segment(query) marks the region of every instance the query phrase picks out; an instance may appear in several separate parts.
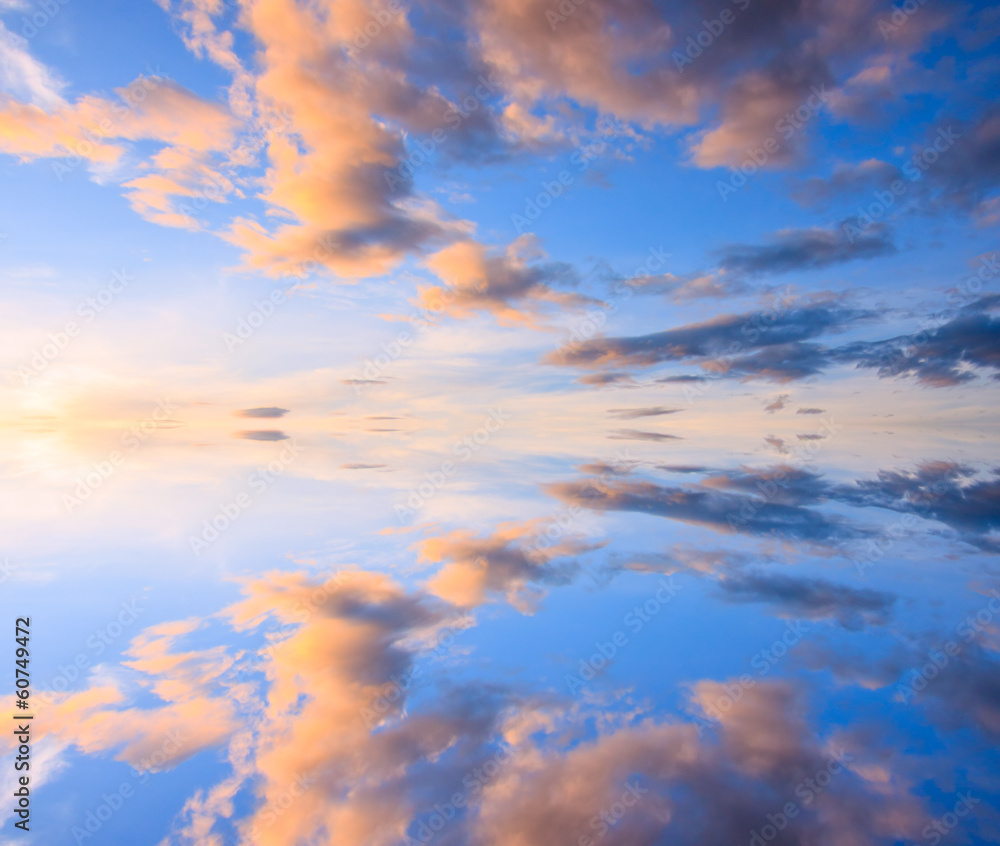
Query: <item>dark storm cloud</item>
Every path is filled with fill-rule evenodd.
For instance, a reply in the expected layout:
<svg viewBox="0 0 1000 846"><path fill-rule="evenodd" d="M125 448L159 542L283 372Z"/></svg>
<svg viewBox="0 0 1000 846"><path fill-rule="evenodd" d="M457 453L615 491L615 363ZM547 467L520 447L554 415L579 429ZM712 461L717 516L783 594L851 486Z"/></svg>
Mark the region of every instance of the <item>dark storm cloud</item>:
<svg viewBox="0 0 1000 846"><path fill-rule="evenodd" d="M758 276L821 268L860 259L868 259L895 253L890 231L883 225L877 224L870 227L859 237L848 237L842 226L831 229L814 228L782 232L774 236L772 243L763 245L745 244L730 245L720 250L720 263L726 271L749 276Z"/></svg>

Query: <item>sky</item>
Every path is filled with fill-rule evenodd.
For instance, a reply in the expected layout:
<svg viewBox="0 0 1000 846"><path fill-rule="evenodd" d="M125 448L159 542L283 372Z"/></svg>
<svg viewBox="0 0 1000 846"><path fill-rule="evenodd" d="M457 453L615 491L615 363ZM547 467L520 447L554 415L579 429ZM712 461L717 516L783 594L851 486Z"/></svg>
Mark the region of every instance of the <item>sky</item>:
<svg viewBox="0 0 1000 846"><path fill-rule="evenodd" d="M0 418L3 515L0 604L11 629L10 713L29 740L8 731L0 742L0 846L414 846L883 846L1000 843L1000 452L995 429L1000 386L1000 8L983 2L853 0L0 0Z"/></svg>

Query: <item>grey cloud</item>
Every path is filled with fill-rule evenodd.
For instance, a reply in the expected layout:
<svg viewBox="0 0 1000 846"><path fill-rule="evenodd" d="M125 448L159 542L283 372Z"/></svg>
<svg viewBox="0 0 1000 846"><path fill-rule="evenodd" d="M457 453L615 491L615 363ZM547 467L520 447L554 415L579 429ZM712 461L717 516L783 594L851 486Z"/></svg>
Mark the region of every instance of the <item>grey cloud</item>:
<svg viewBox="0 0 1000 846"><path fill-rule="evenodd" d="M896 598L888 593L836 584L820 578L803 578L770 572L754 571L728 575L718 583L718 589L727 600L735 602L763 602L778 607L782 616L792 616L805 619L833 619L846 629L857 630L867 625L880 625L886 623Z"/></svg>
<svg viewBox="0 0 1000 846"><path fill-rule="evenodd" d="M238 432L234 436L235 438L262 441L278 441L288 439L289 436L279 430L247 430Z"/></svg>
<svg viewBox="0 0 1000 846"><path fill-rule="evenodd" d="M646 417L661 416L678 413L681 409L658 406L657 407L635 408L609 409L607 413L619 419L636 419Z"/></svg>
<svg viewBox="0 0 1000 846"><path fill-rule="evenodd" d="M657 442L677 440L683 439L678 436L662 433L653 432L631 429L621 429L612 431L608 436L609 439L626 440L633 440Z"/></svg>
<svg viewBox="0 0 1000 846"><path fill-rule="evenodd" d="M874 224L859 237L849 238L841 225L831 229L814 228L781 232L774 236L772 243L764 245L736 244L725 247L720 253L720 263L727 271L752 276L787 273L791 271L816 269L861 259L868 259L895 253L890 231L884 224Z"/></svg>
<svg viewBox="0 0 1000 846"><path fill-rule="evenodd" d="M236 412L237 416L248 418L279 418L290 412L289 410L277 407L260 407L258 408L244 409Z"/></svg>

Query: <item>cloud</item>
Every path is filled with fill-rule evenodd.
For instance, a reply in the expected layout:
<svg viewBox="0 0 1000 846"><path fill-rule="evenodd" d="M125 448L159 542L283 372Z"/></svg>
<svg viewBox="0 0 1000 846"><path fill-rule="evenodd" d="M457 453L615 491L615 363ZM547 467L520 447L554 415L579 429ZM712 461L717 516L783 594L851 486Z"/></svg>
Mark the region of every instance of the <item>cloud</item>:
<svg viewBox="0 0 1000 846"><path fill-rule="evenodd" d="M601 337L565 346L545 358L546 363L595 368L614 366L648 366L694 359L725 373L728 360L720 357L733 355L733 350L752 350L762 348L777 348L772 360L745 358L736 360L741 367L759 372L791 364L786 358L803 342L831 331L839 330L872 316L868 312L828 303L818 302L776 312L753 312L737 315L723 315L704 322L637 337ZM717 357L715 365L710 361L713 356Z"/></svg>
<svg viewBox="0 0 1000 846"><path fill-rule="evenodd" d="M912 376L927 387L948 387L975 380L977 367L992 372L995 377L1000 371L1000 320L987 314L1000 306L1000 297L985 297L968 306L957 316L942 325L916 333L876 342L858 342L838 348L832 355L837 360L856 363L858 367L876 370L880 377Z"/></svg>
<svg viewBox="0 0 1000 846"><path fill-rule="evenodd" d="M777 233L770 244L762 245L736 244L722 248L719 262L727 272L752 276L768 275L821 268L856 260L869 259L895 253L889 229L880 223L870 227L859 237L848 237L841 225L828 229L815 228L782 231Z"/></svg>
<svg viewBox="0 0 1000 846"><path fill-rule="evenodd" d="M279 418L290 412L290 410L276 407L260 407L258 408L245 409L235 412L236 416L251 418Z"/></svg>
<svg viewBox="0 0 1000 846"><path fill-rule="evenodd" d="M610 372L587 374L580 377L577 381L582 384L594 386L619 385L632 386L637 386L638 384L630 373L620 371L610 371Z"/></svg>
<svg viewBox="0 0 1000 846"><path fill-rule="evenodd" d="M552 305L575 307L596 301L578 294L558 291L553 286L571 286L577 282L576 273L566 264L538 263L544 256L534 236L522 235L508 245L502 253L491 252L484 246L471 240L459 241L430 256L425 263L446 285L421 288L419 303L422 308L440 311L453 317L467 317L477 311L488 312L504 325L536 325L543 306Z"/></svg>
<svg viewBox="0 0 1000 846"><path fill-rule="evenodd" d="M796 410L796 414L803 415L817 415L825 413L826 409L816 408L800 408Z"/></svg>
<svg viewBox="0 0 1000 846"><path fill-rule="evenodd" d="M655 406L657 407L608 409L608 414L619 419L638 419L647 417L662 416L680 412L683 409L669 408L661 406Z"/></svg>
<svg viewBox="0 0 1000 846"><path fill-rule="evenodd" d="M788 454L789 452L785 440L774 436L766 436L764 439L766 443L773 447L779 454Z"/></svg>
<svg viewBox="0 0 1000 846"><path fill-rule="evenodd" d="M65 86L50 69L30 55L26 48L28 41L10 31L0 21L0 91L26 98L34 106L49 111L56 109L65 104L60 92Z"/></svg>
<svg viewBox="0 0 1000 846"><path fill-rule="evenodd" d="M663 433L653 432L631 429L618 429L611 432L608 436L610 439L627 440L635 440L655 442L659 442L675 440L681 440L682 438L678 436Z"/></svg>
<svg viewBox="0 0 1000 846"><path fill-rule="evenodd" d="M790 394L781 394L765 406L765 412L772 413L784 409Z"/></svg>

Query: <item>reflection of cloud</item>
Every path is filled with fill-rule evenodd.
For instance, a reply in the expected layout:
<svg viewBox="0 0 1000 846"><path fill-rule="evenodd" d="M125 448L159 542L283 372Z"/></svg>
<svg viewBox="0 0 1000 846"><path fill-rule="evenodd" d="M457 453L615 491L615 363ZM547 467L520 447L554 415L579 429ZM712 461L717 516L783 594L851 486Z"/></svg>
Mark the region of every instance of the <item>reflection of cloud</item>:
<svg viewBox="0 0 1000 846"><path fill-rule="evenodd" d="M277 441L287 439L290 437L280 430L245 430L239 432L234 435L235 438L263 441Z"/></svg>
<svg viewBox="0 0 1000 846"><path fill-rule="evenodd" d="M539 585L568 583L578 571L578 564L571 557L597 547L564 537L556 542L547 541L540 532L540 526L530 523L501 525L493 535L481 539L463 530L423 541L419 544L421 560L436 563L447 562L427 584L431 592L461 607L473 607L484 603L491 593L500 593L525 614L531 612L541 596Z"/></svg>
<svg viewBox="0 0 1000 846"><path fill-rule="evenodd" d="M841 485L831 489L831 497L855 506L886 508L942 522L956 530L963 539L989 550L1000 551L1000 543L990 535L1000 529L1000 479L995 470L992 477L977 478L974 468L948 461L928 461L909 471L881 470L876 479L858 480L852 485Z"/></svg>
<svg viewBox="0 0 1000 846"><path fill-rule="evenodd" d="M819 620L834 620L845 629L858 630L866 626L886 624L895 600L893 595L883 592L837 584L822 578L795 575L762 570L749 555L719 550L697 549L675 546L670 552L651 556L633 556L611 565L612 574L622 571L672 574L684 572L715 580L716 594L724 601L734 603L765 603L778 617Z"/></svg>
<svg viewBox="0 0 1000 846"><path fill-rule="evenodd" d="M835 618L844 628L856 630L868 625L885 623L895 598L889 594L867 589L860 589L835 584L823 579L810 579L769 572L739 572L727 576L719 582L719 588L727 601L742 602L764 602L779 608L781 616L809 619Z"/></svg>
<svg viewBox="0 0 1000 846"><path fill-rule="evenodd" d="M116 757L141 771L169 769L201 751L222 744L238 727L236 704L227 694L224 682L233 660L221 646L200 651L176 652L173 648L177 640L197 628L197 621L154 625L133 641L123 662L139 690L127 688L123 683L98 681L78 692L50 694L52 700L45 706L47 717L33 726L35 742L49 737L64 747L72 745L87 755L116 750ZM158 700L158 704L143 703L140 708L132 704L138 692Z"/></svg>
<svg viewBox="0 0 1000 846"><path fill-rule="evenodd" d="M907 793L907 780L867 776L892 752L877 741L862 744L848 735L824 737L812 727L804 689L792 681L699 680L690 685L690 707L711 720L657 719L591 705L546 702L500 686L449 682L447 668L420 659L418 650L465 615L421 590L407 591L383 574L348 570L323 581L293 572L274 572L243 582L243 597L217 616L242 634L270 632L255 664L233 646L178 652L175 645L200 627L194 620L156 626L134 641L127 665L152 680L152 691L202 708L202 719L211 723L214 708L228 708L226 730L236 738L230 752L233 773L210 789L199 788L183 807L165 844L205 843L232 826L241 840L267 846L326 841L352 846L392 846L425 824L448 843L490 843L498 846L558 842L571 833L593 831L592 822L627 794L629 809L607 833L608 844L655 843L667 832L681 844L738 842L767 819L765 810L797 802L796 835L821 843L834 819L838 834L861 842L912 839L926 820L919 801ZM85 723L77 737L103 728L93 717L106 711L117 715L115 746L152 727L157 708L114 711L120 693L94 687L73 704ZM443 539L453 551L479 541L468 536ZM205 698L208 686L223 684L232 698ZM433 814L451 804L456 811L439 825ZM808 780L823 772L834 777L808 787ZM198 716L185 714L192 723L180 731L198 731ZM429 686L441 693L433 697L413 695ZM505 537L515 539L525 534L511 526ZM83 751L101 751L107 738Z"/></svg>
<svg viewBox="0 0 1000 846"><path fill-rule="evenodd" d="M741 489L752 480L738 476L705 478L700 484L681 487L665 487L649 482L604 481L595 479L546 485L545 490L562 501L582 508L643 513L702 526L724 533L741 533L795 540L827 542L862 536L863 532L821 512L796 504L794 487L805 479L792 479L793 488L773 497L744 495L722 492L716 488ZM779 484L771 480L771 487L781 490Z"/></svg>

